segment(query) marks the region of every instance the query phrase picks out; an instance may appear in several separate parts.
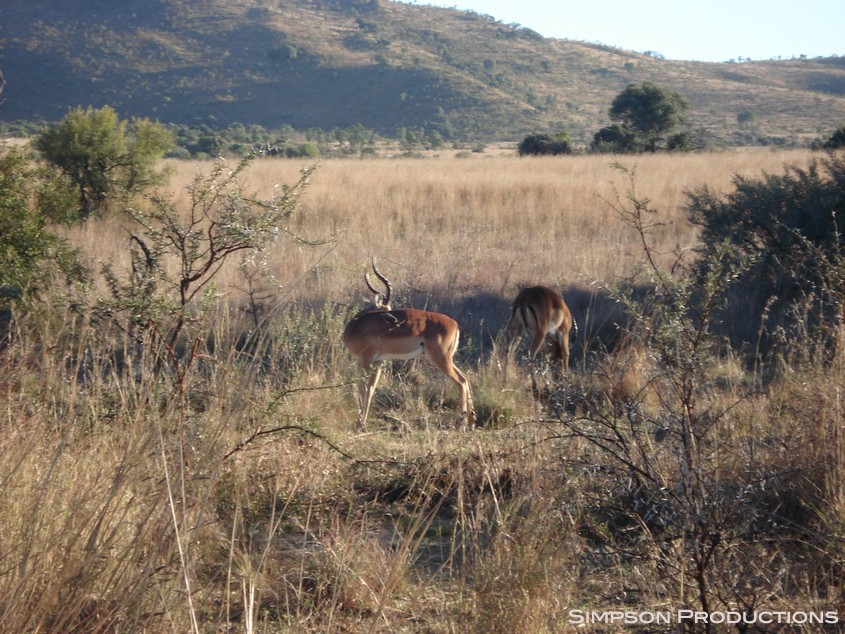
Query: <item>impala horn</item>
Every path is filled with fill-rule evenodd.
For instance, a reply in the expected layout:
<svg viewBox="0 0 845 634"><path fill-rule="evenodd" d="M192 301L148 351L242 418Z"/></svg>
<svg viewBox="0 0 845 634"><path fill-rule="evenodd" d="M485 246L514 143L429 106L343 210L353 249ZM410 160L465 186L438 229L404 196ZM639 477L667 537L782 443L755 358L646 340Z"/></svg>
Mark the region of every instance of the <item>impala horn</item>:
<svg viewBox="0 0 845 634"><path fill-rule="evenodd" d="M372 268L377 278L382 281L386 288L386 294L382 293L374 288L370 281L369 273L365 271L365 281L368 287L375 295L375 303L382 308L390 309L390 303L392 292L392 286L386 277L377 270L376 263L376 259L374 255L372 258Z"/></svg>

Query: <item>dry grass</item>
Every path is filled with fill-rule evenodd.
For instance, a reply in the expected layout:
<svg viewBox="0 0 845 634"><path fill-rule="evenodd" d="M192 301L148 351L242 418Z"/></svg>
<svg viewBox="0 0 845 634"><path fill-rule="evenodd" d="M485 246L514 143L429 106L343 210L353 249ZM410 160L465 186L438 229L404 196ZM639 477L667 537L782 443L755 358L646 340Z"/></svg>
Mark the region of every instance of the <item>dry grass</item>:
<svg viewBox="0 0 845 634"><path fill-rule="evenodd" d="M282 238L268 251L264 265L273 276L272 293L279 303L324 301L358 305L364 291L362 276L372 254L397 288L397 302L452 312L475 339L498 329L508 313L506 305L522 285L540 283L575 293L566 297L580 317L592 309L592 291L599 285L615 286L632 275L643 258L638 236L621 222L610 203L629 192L630 183L625 175L611 166L615 161L636 172L636 190L660 212L652 238L669 263L677 250L688 251L696 245L696 233L684 217L685 192L705 185L717 191L727 191L735 174L751 176L782 171L783 164L807 164L810 151L756 151L627 157L595 156L527 159L500 155L488 158L423 160L329 160L319 165L290 229L308 240L330 240L329 244L309 249ZM126 219L111 219L86 225L72 240L95 259L118 261L126 259ZM304 164L288 160L259 159L247 173L248 188L268 196L278 184L295 183ZM210 163L176 162L172 189L181 193L198 171L208 173ZM233 265L219 278L221 287L240 301L244 280Z"/></svg>
<svg viewBox="0 0 845 634"><path fill-rule="evenodd" d="M608 480L616 467L583 438L572 438L562 424L576 394L597 421L616 419L615 403L638 403L655 420L674 403L647 350L630 347L589 360L584 352L559 403L534 401L522 376L506 384L495 352L509 303L520 283L541 282L563 289L581 323L606 310L593 293L595 280L613 286L631 275L641 257L637 237L624 228L607 202L630 185L605 156L526 160L502 156L486 159L328 161L319 167L290 229L310 239L336 237L331 243L310 248L282 236L265 258L275 282L256 276L252 295L261 319L246 314L248 284L235 265L220 273L217 301L206 319L190 325L214 344L180 377L130 356L134 344L123 334L57 303L15 327L15 341L2 353L0 487L6 512L0 515L0 616L8 631L71 632L149 631L342 632L566 632L568 610L680 605L687 595L671 582L678 574L659 565L678 544L659 541L658 525L629 526L635 504L652 503L626 473ZM841 373L786 378L775 393L743 394L755 380L731 358L711 369L713 390L701 394L708 411L723 412L715 439L729 451L713 471L739 491L748 472L773 473L760 497L807 528L789 546L813 551L800 571L783 562L796 555L760 542L732 542L722 566L728 589L765 606L836 609L841 603L841 548L830 545L843 534ZM353 434L355 368L339 341L344 321L363 295L362 272L373 253L405 302L456 313L465 333L459 363L469 374L485 428L463 433L454 427L456 396L423 362L386 369L367 434ZM662 214L653 237L661 250L693 248L697 237L682 213L684 191L703 185L725 191L733 173L753 175L809 160L805 151L622 158L637 169L636 187ZM126 219L111 218L74 229L69 236L90 258L126 263ZM675 458L666 444L641 430L628 411L633 455L663 462L644 465L670 482ZM262 193L298 177L296 162L261 159L247 173L252 188ZM807 485L794 477L803 461L819 467L807 475L819 495L805 505L797 498ZM180 162L173 188L183 188L198 166ZM625 555L653 542L654 561ZM740 600L726 590L717 608Z"/></svg>
<svg viewBox="0 0 845 634"><path fill-rule="evenodd" d="M319 260L319 273L312 273L313 291L324 297L346 298L357 285L370 253L395 266L394 280L400 285L436 288L452 283L456 288L512 292L520 281L535 280L563 286L599 280L610 282L630 274L633 263L641 259L636 236L628 234L606 201L629 189L625 178L610 166L616 161L637 171L637 190L663 212L669 224L654 235L660 246L690 248L695 244L695 234L683 220L684 192L704 185L725 192L734 174L749 175L780 171L785 163L805 164L811 155L808 151L760 150L712 154L664 155L629 157L593 156L524 159L506 155L487 158L424 160L328 160L319 165L293 227L306 238L317 239L338 235L338 243L330 250L295 250L284 244L271 257L274 270L285 287L293 286ZM294 182L302 165L293 160L259 160L249 171L249 184L267 195L276 184ZM179 162L173 184L176 189L188 182L197 169L207 171L208 165Z"/></svg>

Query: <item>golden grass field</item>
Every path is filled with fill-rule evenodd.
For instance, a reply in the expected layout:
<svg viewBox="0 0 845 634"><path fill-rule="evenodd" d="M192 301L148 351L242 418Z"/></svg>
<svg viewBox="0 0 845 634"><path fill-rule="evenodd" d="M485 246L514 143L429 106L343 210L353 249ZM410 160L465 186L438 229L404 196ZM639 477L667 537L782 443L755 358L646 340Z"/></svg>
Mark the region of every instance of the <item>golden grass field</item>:
<svg viewBox="0 0 845 634"><path fill-rule="evenodd" d="M687 605L717 609L843 610L841 540L845 490L838 474L845 461L840 404L842 373L810 368L766 388L730 353L706 367L707 382L694 404L700 418L719 422L702 451L700 470L719 483L707 489L731 518L749 514L729 493L759 486L759 499L791 518L807 507L813 518L790 538L718 528L718 558L704 558L680 536L667 538L637 505L643 491L674 491L680 457L659 433L642 435L638 415L671 427L678 396L648 349L591 345L590 337L601 338L596 294L632 280L643 258L640 237L620 220L613 204L632 184L607 155L528 159L475 155L471 158L326 160L317 168L288 229L320 245L302 245L283 233L265 255L252 258L271 274L246 280L236 256L219 274L208 308L189 325L198 341L194 360L162 372L136 340L55 297L36 315L16 324L13 342L3 354L0 490L5 510L0 515L0 630L25 632L628 632L603 625L578 628L567 623L572 609L671 609ZM395 286L395 303L451 313L464 333L456 360L469 376L483 428L458 430L454 388L422 362L396 363L384 372L366 432L357 432L354 384L361 374L339 341L344 323L368 295L362 278L372 255ZM668 265L679 250L693 255L697 231L684 220L684 192L703 186L727 193L732 176L782 172L784 164L806 166L810 151L756 151L618 158L635 176L636 195L657 210L651 240ZM523 362L506 382L498 352L510 302L520 286L537 282L562 290L582 328L571 371L551 392L575 403L570 410L533 397ZM128 231L138 230L127 216L112 216L69 229L66 235L92 263L110 261L122 272L128 265ZM631 462L655 478L646 482L569 429L580 420L621 433ZM277 184L295 183L303 163L260 158L246 171L247 189L267 196ZM171 188L177 197L208 163L175 162ZM818 497L802 505L795 474L817 486ZM86 301L94 305L106 286L97 279ZM642 409L617 410L610 404L625 401Z"/></svg>
<svg viewBox="0 0 845 634"><path fill-rule="evenodd" d="M757 150L707 154L639 156L635 157L577 156L562 158L521 158L511 155L430 160L327 160L319 164L290 228L305 239L329 243L308 249L281 238L266 257L278 285L279 303L305 299L344 303L355 302L366 292L362 275L374 255L403 298L426 302L476 294L493 294L509 301L521 285L541 283L560 289L589 288L598 283L612 286L632 275L642 256L640 240L620 219L611 204L632 187L626 175L612 167L615 162L636 173L636 195L648 198L658 213L652 238L669 260L676 249L688 251L696 246L696 232L684 219L685 192L703 186L727 192L733 175L754 176L782 171L784 164L806 165L812 154L805 150ZM72 240L97 260L119 260L126 249L125 218L87 224ZM306 163L289 160L265 159L256 161L247 171L247 188L267 197L278 184L294 184ZM211 163L179 161L171 185L175 192L183 191L197 172L207 173ZM237 284L224 277L224 286Z"/></svg>
<svg viewBox="0 0 845 634"><path fill-rule="evenodd" d="M562 158L520 158L513 156L465 159L415 160L328 160L318 166L292 227L310 240L337 236L337 242L322 249L298 250L282 243L272 257L274 272L286 289L296 285L308 269L317 267L307 286L322 297L345 301L358 291L363 270L371 255L376 255L398 285L443 289L451 285L458 292L498 292L509 298L521 282L540 282L560 287L615 281L630 274L632 267L641 257L637 236L629 234L607 202L630 189L626 178L611 166L615 161L637 172L637 193L650 199L667 224L653 236L664 249L695 247L695 234L683 219L684 192L704 185L726 192L734 174L750 176L781 172L785 163L805 165L811 152L761 150L705 154L625 157L581 156ZM248 182L259 192L268 193L275 184L294 182L302 165L294 161L260 160L250 169ZM185 182L199 165L180 162L174 185Z"/></svg>

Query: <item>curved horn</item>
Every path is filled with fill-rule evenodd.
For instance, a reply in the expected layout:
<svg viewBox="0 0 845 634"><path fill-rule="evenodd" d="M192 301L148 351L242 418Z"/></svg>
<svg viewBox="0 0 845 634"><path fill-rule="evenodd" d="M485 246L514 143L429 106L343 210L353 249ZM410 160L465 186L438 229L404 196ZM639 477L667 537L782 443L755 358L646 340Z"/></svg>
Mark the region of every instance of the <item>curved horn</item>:
<svg viewBox="0 0 845 634"><path fill-rule="evenodd" d="M370 291L372 292L377 296L381 296L382 294L381 292L375 289L372 285L370 281L369 274L368 272L365 272L365 282Z"/></svg>
<svg viewBox="0 0 845 634"><path fill-rule="evenodd" d="M392 287L388 279L377 270L375 255L372 258L372 265L374 273L378 279L382 281L386 288L386 295L376 290L372 285L370 281L368 271L365 275L365 280L368 287L376 296L377 301L383 306L389 308L392 292Z"/></svg>
<svg viewBox="0 0 845 634"><path fill-rule="evenodd" d="M385 297L385 304L390 304L391 297L392 293L392 287L388 279L376 269L376 260L374 255L372 259L372 264L375 275L381 280L387 289L387 293Z"/></svg>

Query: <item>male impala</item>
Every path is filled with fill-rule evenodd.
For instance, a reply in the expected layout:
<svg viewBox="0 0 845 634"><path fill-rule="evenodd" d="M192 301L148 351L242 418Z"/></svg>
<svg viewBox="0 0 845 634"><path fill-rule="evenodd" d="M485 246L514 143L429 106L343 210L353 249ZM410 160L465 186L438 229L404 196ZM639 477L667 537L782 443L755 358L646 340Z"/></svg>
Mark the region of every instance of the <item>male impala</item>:
<svg viewBox="0 0 845 634"><path fill-rule="evenodd" d="M577 334L577 327L569 309L560 294L544 286L535 286L522 289L514 300L508 327L510 341L505 366L506 370L514 352L525 333L530 331L533 336L529 354L533 380L535 368L535 358L548 336L552 342L552 360L560 363L561 370L567 370L569 359L569 330L574 326Z"/></svg>
<svg viewBox="0 0 845 634"><path fill-rule="evenodd" d="M372 265L375 274L386 286L386 294L377 291L370 282L368 273L364 273L367 287L375 294L375 308L363 310L350 320L343 333L343 341L353 356L359 360L369 379L366 385L362 382L360 389L359 427L365 427L374 392L381 372L379 362L383 360L406 360L425 355L447 377L457 385L461 392L462 409L464 420L471 425L476 421L468 379L452 362L459 340L458 322L443 314L416 309L391 309L390 302L392 288L388 280L377 269L374 257Z"/></svg>

